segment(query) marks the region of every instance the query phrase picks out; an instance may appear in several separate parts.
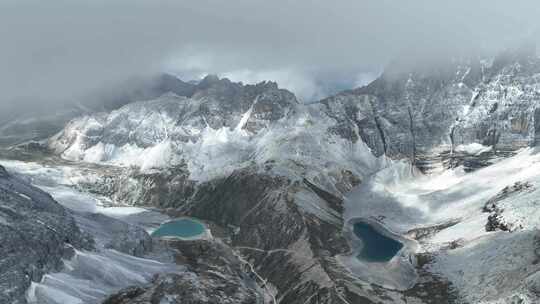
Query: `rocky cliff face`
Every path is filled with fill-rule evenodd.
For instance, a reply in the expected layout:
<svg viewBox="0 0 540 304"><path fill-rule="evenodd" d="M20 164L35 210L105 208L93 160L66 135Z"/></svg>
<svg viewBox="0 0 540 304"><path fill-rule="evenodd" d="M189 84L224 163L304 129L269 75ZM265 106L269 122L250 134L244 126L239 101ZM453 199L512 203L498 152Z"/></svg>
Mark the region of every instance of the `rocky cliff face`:
<svg viewBox="0 0 540 304"><path fill-rule="evenodd" d="M62 259L69 259L74 253L74 249L90 249L93 245L93 240L87 236L83 235L77 226L73 217L48 194L9 174L4 168L0 165L0 288L1 292L0 303L26 303L25 292L32 282L40 281L41 277L47 272L58 271L63 267Z"/></svg>
<svg viewBox="0 0 540 304"><path fill-rule="evenodd" d="M249 160L254 145L250 142L258 131L282 120L287 120L294 115L297 102L292 93L279 89L275 83L262 83L258 85L248 86L232 83L226 79L220 79L210 76L200 82L193 96L189 98L170 93L151 101L132 103L110 113L91 115L71 121L49 144L55 152L71 160L91 162L108 162L128 166L133 165L146 171L187 164L191 176L202 175L197 179L204 179L215 170L223 171L222 167L228 166L233 167L242 162Z"/></svg>
<svg viewBox="0 0 540 304"><path fill-rule="evenodd" d="M492 146L497 150L513 150L535 144L538 121L538 91L540 71L540 61L533 50L521 50L514 52L508 52L488 60L458 60L425 67L391 67L379 78L367 86L339 94L321 101L332 115L344 116L354 124L352 129L346 124L337 128L336 132L355 141L354 128L358 128L361 139L368 144L376 155L384 154L396 158L406 157L415 162L420 161L427 155L432 155L435 150L453 150L460 145L475 143Z"/></svg>

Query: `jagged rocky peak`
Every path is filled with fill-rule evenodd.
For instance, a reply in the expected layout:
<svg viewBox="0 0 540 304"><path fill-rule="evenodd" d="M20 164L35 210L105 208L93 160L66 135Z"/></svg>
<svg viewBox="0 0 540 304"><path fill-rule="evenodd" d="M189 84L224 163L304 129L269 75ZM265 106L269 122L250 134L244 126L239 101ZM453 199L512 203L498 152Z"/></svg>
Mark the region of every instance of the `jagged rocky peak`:
<svg viewBox="0 0 540 304"><path fill-rule="evenodd" d="M157 77L155 86L157 91L162 94L169 92L172 92L180 96L184 96L188 97L192 96L196 89L196 85L191 83L182 81L177 77L166 73L158 76Z"/></svg>
<svg viewBox="0 0 540 304"><path fill-rule="evenodd" d="M107 161L117 157L123 165L132 164L146 168L158 167L162 164L179 165L186 160L191 170L206 170L211 162L222 166L229 163L235 165L246 160L247 152L243 153L250 138L295 115L300 105L292 92L280 88L274 82L263 82L253 85L232 82L226 78L220 79L215 76L208 76L195 86L192 96L186 97L170 92L152 100L133 102L109 113L100 113L79 117L68 123L64 129L49 141L49 147L67 159L94 162ZM141 161L141 152L151 153ZM222 153L221 160L214 155ZM208 154L199 153L208 150ZM201 157L206 157L196 164Z"/></svg>
<svg viewBox="0 0 540 304"><path fill-rule="evenodd" d="M448 135L450 127L454 122L456 114L463 105L468 103L472 94L471 90L459 80L450 77L452 73L442 70L435 69L431 71L423 70L416 72L399 72L390 70L368 85L351 91L347 91L322 101L327 107L327 111L332 115L343 116L354 124L346 124L339 132L344 136L354 134L353 130L346 128L357 128L359 135L372 149L376 155L385 154L389 156L399 158L406 157L413 158L417 150L428 150L432 147L449 142ZM450 103L449 98L453 99Z"/></svg>
<svg viewBox="0 0 540 304"><path fill-rule="evenodd" d="M208 74L198 83L198 87L201 89L202 88L206 88L211 86L220 82L221 79L216 75L214 74ZM231 83L227 78L223 78L222 81L222 82L227 83Z"/></svg>
<svg viewBox="0 0 540 304"><path fill-rule="evenodd" d="M513 150L536 143L537 134L540 129L539 94L537 89L540 84L540 60L532 48L526 47L504 53L490 59L473 58L448 60L438 64L412 66L391 66L377 79L366 86L341 93L322 101L330 115L342 116L354 124L344 124L335 131L345 137L351 137L357 127L360 136L372 149L376 155L384 154L397 158L408 157L414 162L423 155L445 150L452 151L456 146L476 143L491 146L496 150Z"/></svg>
<svg viewBox="0 0 540 304"><path fill-rule="evenodd" d="M187 271L179 273L165 273L157 275L153 278L151 283L143 286L133 286L122 290L106 299L102 304L145 303L235 303L241 304L263 303L263 296L258 287L247 275L243 267L243 263L228 246L221 242L210 240L197 240L187 241L169 240L165 243L175 250L174 259L179 263L186 265L191 271Z"/></svg>
<svg viewBox="0 0 540 304"><path fill-rule="evenodd" d="M226 78L221 79L214 75L208 75L198 84L194 93L192 99L200 100L204 101L201 105L200 109L210 127L216 129L223 126L234 127L239 123L238 114L250 111L250 116L245 126L249 131L256 131L268 125L260 120L273 121L283 118L298 102L294 94L284 89L280 89L275 82L263 82L253 85L232 82Z"/></svg>

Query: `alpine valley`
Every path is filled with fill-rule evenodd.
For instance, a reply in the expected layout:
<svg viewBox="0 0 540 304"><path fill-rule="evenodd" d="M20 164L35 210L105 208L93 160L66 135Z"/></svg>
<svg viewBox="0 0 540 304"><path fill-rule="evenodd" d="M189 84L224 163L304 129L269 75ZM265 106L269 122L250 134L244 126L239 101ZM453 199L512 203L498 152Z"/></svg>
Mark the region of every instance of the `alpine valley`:
<svg viewBox="0 0 540 304"><path fill-rule="evenodd" d="M392 64L372 83L311 103L300 103L294 94L272 82L247 85L210 75L198 82L184 82L169 74L142 80L131 91L119 90L93 102L55 110L53 116L33 115L29 112L2 118L0 135L0 303L58 304L63 303L270 303L274 304L339 303L540 303L540 293L540 109L540 60L534 48L521 48L490 58L447 59L433 64ZM189 236L151 235L164 223L183 218L175 227L188 227ZM380 252L371 248L379 242L387 242Z"/></svg>

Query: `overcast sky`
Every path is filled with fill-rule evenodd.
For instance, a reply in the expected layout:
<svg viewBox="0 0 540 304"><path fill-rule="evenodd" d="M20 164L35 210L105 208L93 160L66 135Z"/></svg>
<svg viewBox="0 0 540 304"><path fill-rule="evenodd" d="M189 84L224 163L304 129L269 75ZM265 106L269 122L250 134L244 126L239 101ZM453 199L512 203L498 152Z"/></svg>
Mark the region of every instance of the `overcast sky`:
<svg viewBox="0 0 540 304"><path fill-rule="evenodd" d="M279 0L151 0L94 0L50 1L0 0L0 98L5 102L21 97L48 100L70 99L90 90L133 76L168 71L186 78L198 77L206 73L213 73L239 81L250 82L267 79L276 81L306 100L320 97L335 89L364 84L379 73L388 61L405 54L417 54L420 58L443 51L456 54L481 50L490 51L512 46L522 39L534 39L540 24L540 1L463 0L445 1L426 0L419 1L355 0L334 1L300 0L283 1Z"/></svg>

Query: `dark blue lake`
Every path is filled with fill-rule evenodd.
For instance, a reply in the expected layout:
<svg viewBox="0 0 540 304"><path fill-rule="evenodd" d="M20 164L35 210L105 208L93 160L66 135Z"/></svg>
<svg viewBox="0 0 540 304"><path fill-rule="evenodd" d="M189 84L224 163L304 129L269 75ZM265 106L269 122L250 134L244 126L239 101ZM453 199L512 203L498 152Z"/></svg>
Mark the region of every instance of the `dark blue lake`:
<svg viewBox="0 0 540 304"><path fill-rule="evenodd" d="M160 226L157 230L152 233L152 236L157 237L163 237L168 236L186 238L191 238L199 236L205 232L205 226L198 221L192 219L186 218L182 218L165 223Z"/></svg>
<svg viewBox="0 0 540 304"><path fill-rule="evenodd" d="M362 242L363 246L357 258L371 262L386 262L392 259L399 251L403 247L402 243L394 239L384 235L377 231L375 228L368 224L363 222L359 222L354 224L353 230L355 234Z"/></svg>

